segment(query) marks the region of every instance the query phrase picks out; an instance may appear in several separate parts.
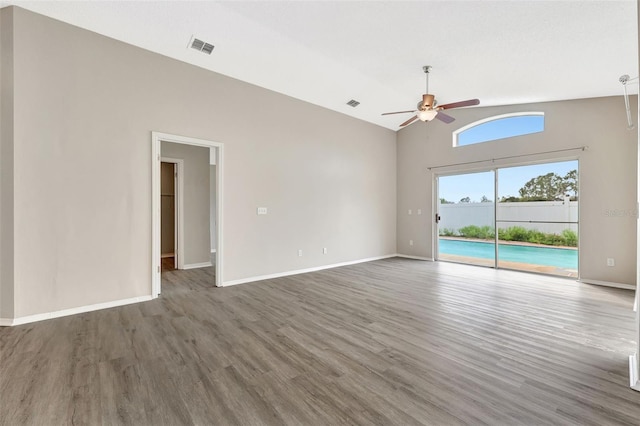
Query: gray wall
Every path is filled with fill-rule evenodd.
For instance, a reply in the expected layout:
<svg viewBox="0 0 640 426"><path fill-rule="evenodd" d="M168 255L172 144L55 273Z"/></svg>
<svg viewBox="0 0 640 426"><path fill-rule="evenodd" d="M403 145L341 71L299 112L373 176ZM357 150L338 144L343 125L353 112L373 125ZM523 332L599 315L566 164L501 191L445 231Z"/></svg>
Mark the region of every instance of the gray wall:
<svg viewBox="0 0 640 426"><path fill-rule="evenodd" d="M2 317L24 316L149 295L151 289L151 130L225 143L224 230L224 282L391 254L396 252L396 133L346 116L113 40L18 8L13 8L14 52L2 50L2 65L14 59L14 84L3 83L3 90L15 89L14 175L2 178L3 188L15 178L15 218L13 247L15 279L2 283L3 297L15 289L14 312L3 308ZM12 262L10 254L2 253L3 275ZM256 216L257 206L269 207L268 216ZM247 108L258 105L259 113L247 115ZM11 9L2 9L3 20L11 18ZM304 257L297 257L298 248L303 250Z"/></svg>
<svg viewBox="0 0 640 426"><path fill-rule="evenodd" d="M587 145L589 150L541 155L532 155L510 160L495 160L494 166L521 164L532 161L578 158L580 162L580 261L582 279L587 279L629 284L635 284L636 258L636 186L637 132L627 130L623 97L614 97L521 105L453 110L450 114L457 119L450 126L436 120L427 124L420 122L398 132L397 152L398 188L398 252L405 254L430 258L434 256L433 241L434 173L449 173L491 168L492 162L471 165L446 167L429 171L428 167L531 154ZM452 148L452 131L483 118L517 111L545 111L545 132L463 147ZM425 214L408 216L407 209L422 209ZM606 267L606 258L616 258L616 267ZM415 246L407 244L411 238ZM612 211L622 212L614 215Z"/></svg>
<svg viewBox="0 0 640 426"><path fill-rule="evenodd" d="M184 182L183 202L184 214L183 222L184 230L184 253L179 254L183 259L185 267L194 264L200 264L210 261L210 227L209 152L209 148L172 143L161 142L161 156L184 160L183 164Z"/></svg>
<svg viewBox="0 0 640 426"><path fill-rule="evenodd" d="M635 371L635 377L638 378L638 372L640 372L640 303L640 275L640 271L636 271L636 291L634 309L636 312L636 329L635 336L636 344L635 359L636 365L631 367L630 375ZM636 144L640 147L640 96L638 96L636 104L637 112L635 124L636 124ZM640 69L640 29L639 27L637 36L638 58L638 69ZM640 28L640 0L637 0L637 15L639 26ZM640 250L638 250L636 261L636 265L640 263ZM640 386L640 382L636 382L635 386L636 391ZM638 182L638 186L640 186L640 173L637 177ZM640 202L640 191L637 195ZM640 158L638 158L638 162L640 163ZM638 241L638 237L636 237L636 241Z"/></svg>
<svg viewBox="0 0 640 426"><path fill-rule="evenodd" d="M13 11L9 9L0 13L0 318L12 318L14 314L13 259L13 160L14 118L13 103L14 99L13 90Z"/></svg>

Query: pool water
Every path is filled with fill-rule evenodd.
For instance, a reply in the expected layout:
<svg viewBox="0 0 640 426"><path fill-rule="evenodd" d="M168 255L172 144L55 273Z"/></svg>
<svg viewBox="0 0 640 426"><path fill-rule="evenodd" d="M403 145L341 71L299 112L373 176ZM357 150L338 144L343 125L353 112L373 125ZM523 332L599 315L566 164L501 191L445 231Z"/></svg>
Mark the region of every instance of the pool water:
<svg viewBox="0 0 640 426"><path fill-rule="evenodd" d="M578 250L562 248L519 245L507 244L499 244L499 260L539 265L552 266L565 269L578 269ZM490 242L478 241L455 240L443 239L439 239L439 253L454 255L486 259L495 259L495 251L494 244Z"/></svg>

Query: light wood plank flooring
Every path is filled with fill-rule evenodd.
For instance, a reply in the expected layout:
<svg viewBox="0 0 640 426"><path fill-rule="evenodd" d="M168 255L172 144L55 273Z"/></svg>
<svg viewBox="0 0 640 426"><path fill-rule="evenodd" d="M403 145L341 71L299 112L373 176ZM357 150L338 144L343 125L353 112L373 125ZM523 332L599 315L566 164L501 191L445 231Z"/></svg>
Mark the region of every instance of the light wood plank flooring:
<svg viewBox="0 0 640 426"><path fill-rule="evenodd" d="M640 425L640 394L628 388L628 356L633 350L633 292L586 285L557 278L459 265L396 258L225 288L213 288L213 268L163 273L163 295L154 301L20 326L0 329L0 424L210 425L336 425L340 424L429 425L598 425Z"/></svg>

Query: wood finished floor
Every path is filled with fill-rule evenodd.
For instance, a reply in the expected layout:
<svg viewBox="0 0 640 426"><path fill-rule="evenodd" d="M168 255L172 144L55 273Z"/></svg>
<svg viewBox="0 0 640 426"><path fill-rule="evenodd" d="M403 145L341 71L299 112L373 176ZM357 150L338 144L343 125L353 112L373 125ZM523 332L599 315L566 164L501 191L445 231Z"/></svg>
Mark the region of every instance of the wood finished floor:
<svg viewBox="0 0 640 426"><path fill-rule="evenodd" d="M640 394L628 388L628 355L634 350L632 292L586 285L556 278L451 264L395 258L227 288L213 288L213 268L163 273L163 295L154 301L9 328L0 328L0 425L42 424L207 425L336 425L340 424L437 425L566 425L640 425Z"/></svg>

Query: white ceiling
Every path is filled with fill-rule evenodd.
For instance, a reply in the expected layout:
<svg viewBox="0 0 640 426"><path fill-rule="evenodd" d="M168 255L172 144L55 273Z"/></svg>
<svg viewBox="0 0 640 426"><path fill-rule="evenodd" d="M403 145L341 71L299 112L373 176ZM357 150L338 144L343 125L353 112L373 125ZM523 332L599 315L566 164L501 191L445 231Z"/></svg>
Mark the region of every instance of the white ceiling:
<svg viewBox="0 0 640 426"><path fill-rule="evenodd" d="M638 20L636 0L574 1L477 0L473 1L430 0L416 1L228 1L136 1L0 1L0 6L16 5L131 44L395 130L410 115L380 116L382 112L413 109L426 89L422 65L433 65L429 87L441 104L478 97L484 106L618 95L623 91L618 79L623 73L638 77L638 55L637 42ZM192 35L215 45L214 53L209 56L187 48ZM352 98L362 103L355 108L345 105Z"/></svg>

